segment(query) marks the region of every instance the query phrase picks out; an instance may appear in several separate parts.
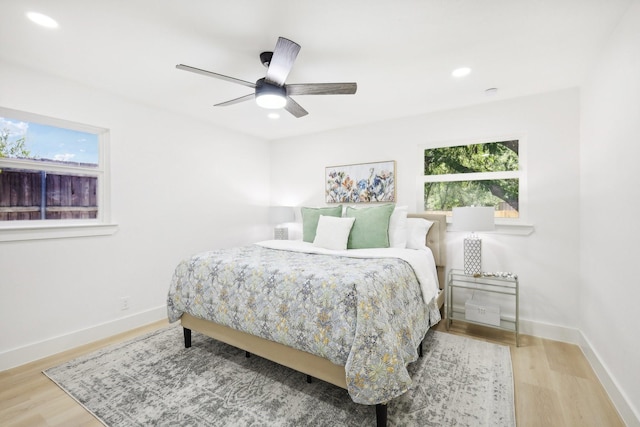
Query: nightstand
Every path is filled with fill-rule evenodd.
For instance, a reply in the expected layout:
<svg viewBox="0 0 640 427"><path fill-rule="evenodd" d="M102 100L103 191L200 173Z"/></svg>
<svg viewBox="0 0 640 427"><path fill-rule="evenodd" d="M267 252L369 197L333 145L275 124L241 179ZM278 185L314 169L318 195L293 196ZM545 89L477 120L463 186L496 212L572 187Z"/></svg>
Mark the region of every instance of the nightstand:
<svg viewBox="0 0 640 427"><path fill-rule="evenodd" d="M453 269L449 271L446 290L446 325L448 329L453 320L476 324L503 330L515 332L516 346L519 346L519 286L517 274L509 273L484 273L474 276L465 274L462 270ZM515 319L508 319L500 316L500 305L491 303L480 303L470 299L461 307L453 307L454 290L462 290L464 289L480 294L487 298L497 294L505 295L512 299L515 311Z"/></svg>

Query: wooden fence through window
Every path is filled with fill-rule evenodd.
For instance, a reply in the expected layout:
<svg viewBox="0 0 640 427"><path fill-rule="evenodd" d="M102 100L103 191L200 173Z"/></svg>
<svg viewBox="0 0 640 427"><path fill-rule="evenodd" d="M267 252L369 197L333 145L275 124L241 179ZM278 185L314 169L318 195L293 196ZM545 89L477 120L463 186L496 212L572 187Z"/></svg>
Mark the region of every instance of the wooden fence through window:
<svg viewBox="0 0 640 427"><path fill-rule="evenodd" d="M66 219L97 219L98 208L97 203L97 178L92 176L70 175L40 171L31 171L3 169L0 172L0 221L15 220Z"/></svg>

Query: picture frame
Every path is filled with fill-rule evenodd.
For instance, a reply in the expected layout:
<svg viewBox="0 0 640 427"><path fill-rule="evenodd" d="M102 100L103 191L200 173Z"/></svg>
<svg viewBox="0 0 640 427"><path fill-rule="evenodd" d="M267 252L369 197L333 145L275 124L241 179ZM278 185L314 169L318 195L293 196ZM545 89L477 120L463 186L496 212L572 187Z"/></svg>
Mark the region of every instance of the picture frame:
<svg viewBox="0 0 640 427"><path fill-rule="evenodd" d="M336 203L391 203L396 201L396 160L378 162L331 166L325 168L325 200L327 204Z"/></svg>

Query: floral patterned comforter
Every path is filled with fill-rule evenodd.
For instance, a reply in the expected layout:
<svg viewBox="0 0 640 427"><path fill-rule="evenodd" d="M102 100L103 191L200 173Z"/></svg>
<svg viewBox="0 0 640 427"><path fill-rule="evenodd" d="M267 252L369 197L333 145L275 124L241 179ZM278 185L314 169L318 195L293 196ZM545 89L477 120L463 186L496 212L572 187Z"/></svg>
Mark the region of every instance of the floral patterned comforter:
<svg viewBox="0 0 640 427"><path fill-rule="evenodd" d="M405 365L417 359L417 347L430 326L441 319L434 300L425 305L419 283L410 264L399 258L356 258L326 254L317 254L267 248L257 245L204 252L184 260L177 266L170 287L167 304L169 320L173 323L186 313L326 358L336 364L345 366L348 391L354 402L365 404L384 403L406 392L412 382Z"/></svg>

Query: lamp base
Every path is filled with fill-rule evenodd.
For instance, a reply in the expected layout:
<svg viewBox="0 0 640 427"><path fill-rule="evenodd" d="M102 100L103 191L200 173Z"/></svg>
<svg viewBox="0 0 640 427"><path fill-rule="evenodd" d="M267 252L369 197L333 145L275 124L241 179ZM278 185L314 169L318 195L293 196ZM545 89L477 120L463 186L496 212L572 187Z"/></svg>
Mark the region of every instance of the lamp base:
<svg viewBox="0 0 640 427"><path fill-rule="evenodd" d="M482 273L481 262L481 239L477 238L464 238L464 274L469 275L473 275Z"/></svg>
<svg viewBox="0 0 640 427"><path fill-rule="evenodd" d="M288 240L288 228L286 227L277 227L275 228L274 229L274 239L279 240Z"/></svg>

